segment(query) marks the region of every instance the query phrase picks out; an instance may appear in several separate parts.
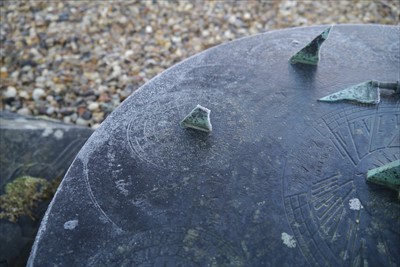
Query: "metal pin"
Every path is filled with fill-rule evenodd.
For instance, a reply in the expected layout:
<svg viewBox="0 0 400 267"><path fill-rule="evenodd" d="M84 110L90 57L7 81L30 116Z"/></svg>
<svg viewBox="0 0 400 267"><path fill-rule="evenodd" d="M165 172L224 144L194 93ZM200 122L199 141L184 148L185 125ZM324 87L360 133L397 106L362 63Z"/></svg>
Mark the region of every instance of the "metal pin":
<svg viewBox="0 0 400 267"><path fill-rule="evenodd" d="M397 191L399 194L399 200L400 198L400 160L397 160L390 163L380 167L369 170L367 174L367 181L373 183L381 185L393 190Z"/></svg>
<svg viewBox="0 0 400 267"><path fill-rule="evenodd" d="M197 105L180 123L181 127L186 128L190 128L206 132L211 132L212 130L212 126L210 120L210 110L200 105Z"/></svg>
<svg viewBox="0 0 400 267"><path fill-rule="evenodd" d="M299 63L306 64L317 65L319 61L320 48L322 44L328 37L332 26L325 30L307 45L290 58L290 63L294 64Z"/></svg>
<svg viewBox="0 0 400 267"><path fill-rule="evenodd" d="M322 98L318 101L333 102L344 100L349 100L367 104L378 104L380 101L380 88L385 89L394 90L396 94L400 94L400 85L398 81L393 83L389 82L382 82L371 80L350 87Z"/></svg>

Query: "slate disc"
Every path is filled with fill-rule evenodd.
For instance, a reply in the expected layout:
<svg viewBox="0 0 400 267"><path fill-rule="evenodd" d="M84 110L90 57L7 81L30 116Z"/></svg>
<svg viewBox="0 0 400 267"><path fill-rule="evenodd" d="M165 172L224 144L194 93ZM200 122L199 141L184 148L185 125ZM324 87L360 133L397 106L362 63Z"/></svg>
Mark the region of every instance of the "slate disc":
<svg viewBox="0 0 400 267"><path fill-rule="evenodd" d="M73 163L45 216L31 253L29 266L343 266L398 266L400 246L400 203L395 192L365 183L367 171L399 158L400 101L398 96L384 92L378 106L346 102L334 103L317 102L319 98L367 80L399 81L400 52L399 27L371 25L339 25L334 27L321 49L321 58L318 66L291 65L288 61L291 56L324 30L327 26L306 27L269 32L223 44L187 59L154 78L138 90L110 115L84 146ZM213 130L210 134L180 127L179 122L198 104L210 109Z"/></svg>

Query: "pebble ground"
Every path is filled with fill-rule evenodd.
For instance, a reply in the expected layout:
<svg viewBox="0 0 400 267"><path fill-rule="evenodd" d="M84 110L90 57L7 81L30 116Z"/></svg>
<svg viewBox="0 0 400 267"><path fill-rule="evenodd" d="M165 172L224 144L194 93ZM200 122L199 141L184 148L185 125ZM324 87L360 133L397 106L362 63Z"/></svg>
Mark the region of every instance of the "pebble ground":
<svg viewBox="0 0 400 267"><path fill-rule="evenodd" d="M134 91L154 76L178 62L205 49L237 38L282 28L323 24L358 23L367 23L399 25L400 2L396 0L310 1L158 1L41 1L30 1L2 0L0 4L0 61L1 95L0 108L26 115L40 116L91 127L96 129L107 115Z"/></svg>

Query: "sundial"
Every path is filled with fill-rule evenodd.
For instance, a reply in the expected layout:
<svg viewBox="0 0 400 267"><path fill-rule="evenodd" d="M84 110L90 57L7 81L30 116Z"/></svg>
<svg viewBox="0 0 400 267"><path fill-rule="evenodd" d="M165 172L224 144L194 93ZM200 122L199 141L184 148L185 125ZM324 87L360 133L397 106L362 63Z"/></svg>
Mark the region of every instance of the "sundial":
<svg viewBox="0 0 400 267"><path fill-rule="evenodd" d="M269 32L238 40L207 50L176 65L144 85L111 114L81 150L63 181L43 221L31 253L28 266L346 266L400 266L400 203L397 192L366 182L367 172L400 159L400 98L392 92L381 91L379 104L369 104L347 101L329 103L316 100L348 87L370 80L393 82L399 80L400 54L399 27L371 25L338 25L332 27L321 49L318 65L290 64L290 57L328 27L325 26L308 27ZM180 123L198 104L211 112L212 132L181 127Z"/></svg>

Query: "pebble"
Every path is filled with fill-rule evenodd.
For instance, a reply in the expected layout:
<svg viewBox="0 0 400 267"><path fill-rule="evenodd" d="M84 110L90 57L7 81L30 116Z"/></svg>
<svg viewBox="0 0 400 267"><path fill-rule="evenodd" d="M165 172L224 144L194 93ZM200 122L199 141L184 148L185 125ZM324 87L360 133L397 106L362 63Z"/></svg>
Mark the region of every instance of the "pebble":
<svg viewBox="0 0 400 267"><path fill-rule="evenodd" d="M80 117L76 120L76 124L82 126L88 126L89 124L90 123L86 120Z"/></svg>
<svg viewBox="0 0 400 267"><path fill-rule="evenodd" d="M30 110L27 108L22 108L18 110L17 113L24 116L28 116L32 114Z"/></svg>
<svg viewBox="0 0 400 267"><path fill-rule="evenodd" d="M67 116L66 115L63 119L63 122L68 124L72 123L72 121L71 117Z"/></svg>
<svg viewBox="0 0 400 267"><path fill-rule="evenodd" d="M6 91L4 91L3 95L6 99L9 98L15 98L17 94L17 91L15 87L10 86L8 87L7 87Z"/></svg>
<svg viewBox="0 0 400 267"><path fill-rule="evenodd" d="M99 103L95 102L93 102L88 105L88 110L93 111L97 110L99 107L100 106Z"/></svg>
<svg viewBox="0 0 400 267"><path fill-rule="evenodd" d="M30 98L28 92L24 91L20 91L18 94L20 98L25 99L26 100Z"/></svg>
<svg viewBox="0 0 400 267"><path fill-rule="evenodd" d="M45 92L44 90L40 88L35 88L32 94L33 101L34 99L35 101L40 100L44 95L45 97Z"/></svg>
<svg viewBox="0 0 400 267"><path fill-rule="evenodd" d="M90 120L92 116L92 113L90 111L86 110L85 110L81 116L84 120Z"/></svg>
<svg viewBox="0 0 400 267"><path fill-rule="evenodd" d="M52 107L50 107L46 109L46 114L48 115L52 115L55 111L56 110Z"/></svg>
<svg viewBox="0 0 400 267"><path fill-rule="evenodd" d="M96 123L92 125L91 128L94 129L98 129L100 126L100 124L98 123Z"/></svg>
<svg viewBox="0 0 400 267"><path fill-rule="evenodd" d="M84 1L10 1L0 9L1 21L0 37L2 45L0 74L2 95L6 100L3 108L25 114L44 115L64 121L96 128L119 104L147 81L171 66L210 47L238 38L277 29L290 27L340 23L366 23L399 25L400 2L394 0L382 1L355 1L355 5L345 5L340 1L239 1L233 3L226 1L203 1L198 2L178 1L139 1L134 3L99 1L92 5Z"/></svg>

